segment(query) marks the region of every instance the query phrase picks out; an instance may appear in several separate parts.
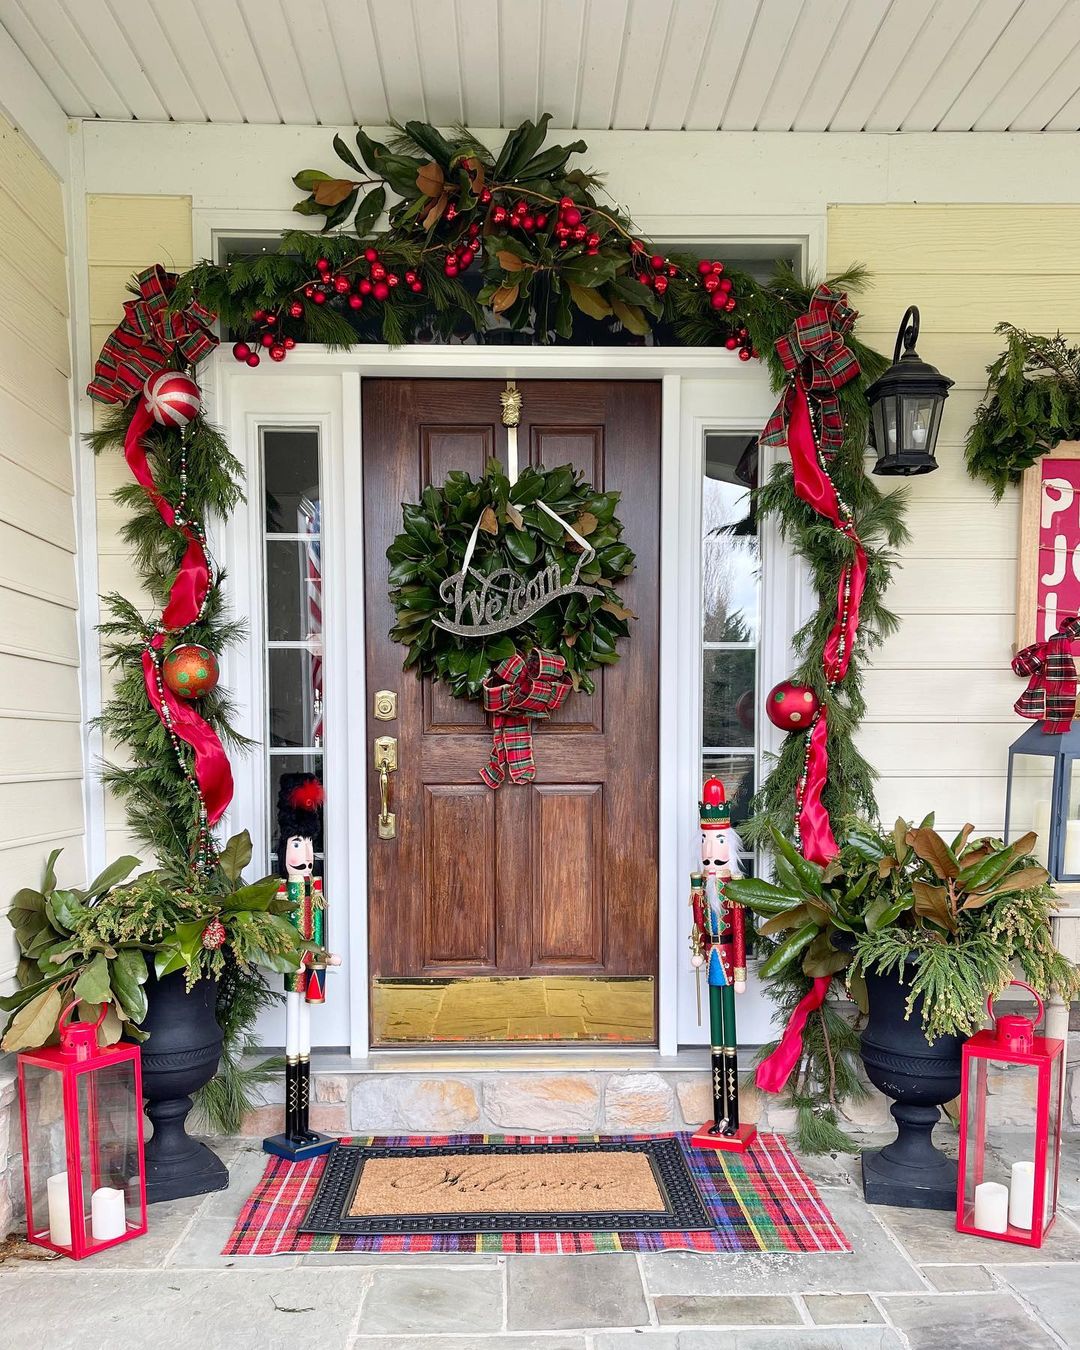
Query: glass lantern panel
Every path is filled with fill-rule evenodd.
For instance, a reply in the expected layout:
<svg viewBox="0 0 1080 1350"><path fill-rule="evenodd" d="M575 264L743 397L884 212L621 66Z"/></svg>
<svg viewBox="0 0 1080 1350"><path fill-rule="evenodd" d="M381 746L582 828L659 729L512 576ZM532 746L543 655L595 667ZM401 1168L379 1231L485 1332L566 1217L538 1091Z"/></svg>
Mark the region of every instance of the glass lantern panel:
<svg viewBox="0 0 1080 1350"><path fill-rule="evenodd" d="M1036 1136L1039 1066L980 1057L973 1060L968 1091L964 1188L966 1221L986 1231L1029 1236L1032 1230L1036 1169ZM1004 1192L978 1190L984 1186L1004 1188Z"/></svg>
<svg viewBox="0 0 1080 1350"><path fill-rule="evenodd" d="M1043 866L1049 867L1048 852L1052 811L1054 761L1052 757L1017 753L1011 757L1008 837L1005 842L1012 843L1029 831L1034 831L1038 837L1033 852Z"/></svg>
<svg viewBox="0 0 1080 1350"><path fill-rule="evenodd" d="M1063 1108L1063 1082L1062 1073L1065 1057L1062 1053L1050 1063L1049 1084L1049 1116L1046 1161L1044 1217L1043 1222L1044 1228L1049 1226L1056 1213L1059 1185L1058 1167L1060 1154L1060 1136Z"/></svg>
<svg viewBox="0 0 1080 1350"><path fill-rule="evenodd" d="M77 1081L80 1149L85 1235L87 1245L97 1245L124 1236L130 1227L141 1224L141 1189L138 1126L141 1103L136 1099L134 1061L128 1059L79 1074Z"/></svg>
<svg viewBox="0 0 1080 1350"><path fill-rule="evenodd" d="M937 401L934 396L923 394L907 394L901 399L903 424L901 439L902 448L906 450L926 451L931 443L931 433L933 429L935 405Z"/></svg>
<svg viewBox="0 0 1080 1350"><path fill-rule="evenodd" d="M60 1071L25 1062L22 1067L27 1129L26 1155L30 1187L30 1213L28 1221L31 1239L48 1241L65 1248L71 1248L70 1224L67 1197L67 1156L63 1096L63 1079Z"/></svg>
<svg viewBox="0 0 1080 1350"><path fill-rule="evenodd" d="M897 409L900 401L898 396L887 396L880 399L873 409L873 415L876 450L879 456L891 458L896 455L897 443L897 426L898 420Z"/></svg>

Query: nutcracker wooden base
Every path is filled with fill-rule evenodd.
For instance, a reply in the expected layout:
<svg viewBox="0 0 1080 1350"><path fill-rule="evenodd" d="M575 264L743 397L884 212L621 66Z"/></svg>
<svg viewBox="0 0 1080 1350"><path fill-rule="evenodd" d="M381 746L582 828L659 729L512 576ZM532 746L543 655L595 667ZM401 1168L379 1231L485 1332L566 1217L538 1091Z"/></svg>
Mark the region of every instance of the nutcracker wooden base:
<svg viewBox="0 0 1080 1350"><path fill-rule="evenodd" d="M689 1142L692 1147L739 1153L746 1152L756 1139L757 1131L756 1126L749 1124L740 1124L732 1135L725 1135L714 1132L713 1122L705 1122L691 1137Z"/></svg>
<svg viewBox="0 0 1080 1350"><path fill-rule="evenodd" d="M293 1162L307 1160L329 1152L336 1147L339 1142L337 1138L315 1133L302 1141L293 1140L288 1134L283 1133L263 1139L263 1151Z"/></svg>

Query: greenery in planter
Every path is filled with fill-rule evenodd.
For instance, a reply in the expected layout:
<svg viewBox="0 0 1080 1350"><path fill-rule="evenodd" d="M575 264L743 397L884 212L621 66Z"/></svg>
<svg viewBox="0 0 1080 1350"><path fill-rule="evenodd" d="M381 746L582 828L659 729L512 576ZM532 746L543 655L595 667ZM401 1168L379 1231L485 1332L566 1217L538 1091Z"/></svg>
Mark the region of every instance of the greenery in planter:
<svg viewBox="0 0 1080 1350"><path fill-rule="evenodd" d="M205 976L235 984L235 970L250 974L263 967L282 973L295 970L308 947L288 917L293 906L279 894L280 880L273 876L245 884L241 873L251 860L251 842L246 832L229 840L204 885L191 889L189 873L179 878L166 867L126 880L141 863L130 855L116 860L85 889L56 887L57 850L49 857L40 891L26 888L16 894L8 914L21 950L18 992L0 1000L0 1010L10 1014L1 1047L7 1051L32 1049L55 1040L60 1013L75 998L82 1018L96 1021L104 1004L103 1038L108 1045L122 1038L144 1039L139 1027L147 1012L146 982L151 962L158 977L183 970L189 988ZM277 1074L276 1062L240 1066L244 1044L222 1051L237 1056L228 1073L213 1081L202 1106L214 1127L229 1133L238 1129L251 1088ZM249 1023L260 1009L248 1004L242 1010Z"/></svg>
<svg viewBox="0 0 1080 1350"><path fill-rule="evenodd" d="M967 438L966 457L969 474L988 483L999 500L1008 484L1017 482L1023 471L1063 440L1080 439L1080 346L1070 345L1059 331L1053 338L1034 334L1003 322L994 330L1007 338L1005 350L988 368L988 387Z"/></svg>
<svg viewBox="0 0 1080 1350"><path fill-rule="evenodd" d="M944 1033L969 1035L984 1022L986 999L1008 985L1016 961L1027 980L1044 994L1080 995L1080 973L1053 948L1049 920L1057 903L1046 871L1030 853L1036 838L1031 833L1009 846L990 838L973 839L970 824L948 843L933 827L932 813L917 826L899 818L890 834L863 823L849 829L838 857L825 868L803 859L779 833L773 830L775 882L752 878L727 882L726 893L759 916L758 933L779 938L760 968L762 977L804 988L806 978L843 976L847 991L863 1013L867 1011L864 970L900 976L908 956L916 963L907 1010L923 998L923 1029L930 1040ZM814 1121L800 1120L800 1139L809 1147L819 1147L834 1126L840 1140L835 1111L855 1075L858 1040L849 1023L833 1010L815 1031L823 1040L821 1056L810 1043L788 1097L798 1107L824 1086L828 1105ZM828 1083L814 1082L817 1064L828 1064ZM833 1044L829 1026L840 1030L840 1042Z"/></svg>

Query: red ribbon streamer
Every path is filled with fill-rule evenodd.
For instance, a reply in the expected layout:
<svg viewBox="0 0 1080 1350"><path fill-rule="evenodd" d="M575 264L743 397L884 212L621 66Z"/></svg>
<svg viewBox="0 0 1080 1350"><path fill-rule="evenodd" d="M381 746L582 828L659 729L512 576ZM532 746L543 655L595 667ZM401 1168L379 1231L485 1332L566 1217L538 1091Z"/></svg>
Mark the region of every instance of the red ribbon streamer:
<svg viewBox="0 0 1080 1350"><path fill-rule="evenodd" d="M149 644L155 650L143 652L142 665L147 696L162 722L191 747L194 753L194 775L207 811L207 823L212 827L222 817L233 796L233 779L228 758L214 729L190 704L178 698L161 681L158 663L165 639L158 633Z"/></svg>
<svg viewBox="0 0 1080 1350"><path fill-rule="evenodd" d="M816 977L810 989L795 1008L776 1049L758 1066L755 1076L756 1085L763 1091L776 1094L781 1091L801 1058L803 1046L802 1038L806 1023L811 1013L819 1009L826 997L832 981L832 976Z"/></svg>
<svg viewBox="0 0 1080 1350"><path fill-rule="evenodd" d="M836 392L859 373L861 367L842 339L857 317L843 296L822 285L816 290L808 311L775 346L786 369L792 372L792 380L763 434L762 443L787 445L791 455L794 491L798 497L850 539L854 556L840 568L835 615L823 652L823 672L828 692L846 677L856 639L867 571L867 555L823 462L825 454L842 448L843 418ZM839 851L822 797L828 778L828 703L823 703L810 725L805 750L806 756L797 805L797 829L803 857L824 867ZM833 978L817 977L792 1014L776 1049L757 1067L756 1083L763 1091L780 1092L802 1057L804 1029L809 1016L823 1005ZM809 395L814 394L819 414L819 435L815 438Z"/></svg>
<svg viewBox="0 0 1080 1350"><path fill-rule="evenodd" d="M182 562L170 589L170 597L160 620L165 629L174 631L186 628L198 618L208 590L210 577L208 560L200 539L186 523L179 526L188 541ZM149 463L142 437L153 424L153 418L141 398L126 431L124 446L125 459L135 479L143 486L165 524L172 529L177 527L174 508L158 491Z"/></svg>
<svg viewBox="0 0 1080 1350"><path fill-rule="evenodd" d="M527 659L516 653L503 660L483 685L485 711L492 715L493 743L489 763L480 770L481 777L490 788L497 789L507 773L514 784L531 783L535 777L531 721L546 719L563 704L572 686L562 657L534 650Z"/></svg>

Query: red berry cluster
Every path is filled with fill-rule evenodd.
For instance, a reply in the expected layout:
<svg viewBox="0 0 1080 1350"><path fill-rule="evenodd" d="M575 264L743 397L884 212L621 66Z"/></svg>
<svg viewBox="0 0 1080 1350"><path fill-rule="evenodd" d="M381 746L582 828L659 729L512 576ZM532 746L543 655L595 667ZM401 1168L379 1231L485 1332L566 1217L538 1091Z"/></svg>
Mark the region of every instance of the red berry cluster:
<svg viewBox="0 0 1080 1350"><path fill-rule="evenodd" d="M296 346L294 337L282 335L280 328L280 314L257 308L250 314L254 330L254 345L239 340L232 348L235 359L252 367L258 366L261 359L257 347L265 348L271 359L277 362L284 360L288 350Z"/></svg>
<svg viewBox="0 0 1080 1350"><path fill-rule="evenodd" d="M668 287L670 279L678 276L679 268L657 253L649 258L647 268L639 273L637 278L639 282L655 290L658 295L663 296ZM638 240L633 242L639 246L631 250L637 255L644 251Z"/></svg>
<svg viewBox="0 0 1080 1350"><path fill-rule="evenodd" d="M561 248L568 247L571 243L584 244L586 254L593 257L597 254L601 240L601 236L585 224L582 213L571 197L563 195L558 204L558 220L554 227L553 234Z"/></svg>
<svg viewBox="0 0 1080 1350"><path fill-rule="evenodd" d="M736 309L736 299L733 293L733 285L730 279L722 276L724 266L723 262L703 259L698 264L698 270L703 288L710 294L713 309L731 312Z"/></svg>
<svg viewBox="0 0 1080 1350"><path fill-rule="evenodd" d="M468 227L467 234L453 247L449 249L444 261L444 272L447 277L455 277L461 272L467 271L474 261L481 248L480 227L479 222L472 222ZM450 212L454 210L453 203L447 208L446 219L452 219Z"/></svg>

